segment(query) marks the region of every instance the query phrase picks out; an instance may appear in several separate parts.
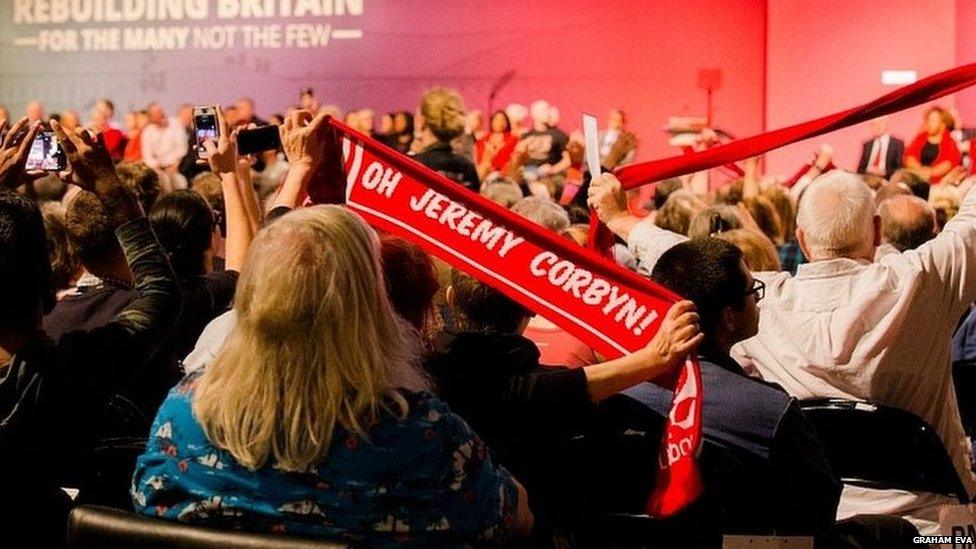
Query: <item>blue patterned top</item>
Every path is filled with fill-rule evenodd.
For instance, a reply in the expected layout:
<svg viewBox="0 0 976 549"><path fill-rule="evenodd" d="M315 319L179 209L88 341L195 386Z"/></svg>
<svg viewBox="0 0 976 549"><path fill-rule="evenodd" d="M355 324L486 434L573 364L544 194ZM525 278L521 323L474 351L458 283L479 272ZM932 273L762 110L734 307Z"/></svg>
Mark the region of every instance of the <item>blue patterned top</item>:
<svg viewBox="0 0 976 549"><path fill-rule="evenodd" d="M254 472L240 465L229 453L212 445L192 413L192 400L199 373L190 374L171 391L156 416L145 453L138 458L133 481L132 496L137 513L220 527L323 537L337 541L376 544L442 545L475 540L506 541L516 521L517 489L508 471L492 464L487 447L459 416L430 394L401 391L411 408L404 419L388 416L370 430L368 441L337 426L329 456L313 470L302 474L281 471L269 464Z"/></svg>

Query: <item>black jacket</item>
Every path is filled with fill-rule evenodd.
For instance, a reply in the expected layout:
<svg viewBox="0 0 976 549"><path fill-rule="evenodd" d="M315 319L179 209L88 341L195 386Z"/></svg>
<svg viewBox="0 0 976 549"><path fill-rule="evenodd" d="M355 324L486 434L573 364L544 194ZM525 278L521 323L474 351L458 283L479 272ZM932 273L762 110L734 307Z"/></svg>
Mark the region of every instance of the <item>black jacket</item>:
<svg viewBox="0 0 976 549"><path fill-rule="evenodd" d="M885 177L890 179L894 172L903 166L903 159L905 148L904 142L896 137L890 136L889 140L885 162ZM862 174L867 172L868 165L871 160L870 156L875 139L871 139L863 143L862 148L862 154L858 166L857 172Z"/></svg>
<svg viewBox="0 0 976 549"><path fill-rule="evenodd" d="M142 218L126 224L116 230L135 280L135 295L130 305L109 323L93 330L68 332L54 342L41 332L16 353L9 364L0 366L0 494L0 529L3 533L5 546L19 547L18 540L31 540L30 546L55 547L63 543L69 503L59 488L65 484L65 477L86 450L98 425L95 419L115 392L148 358L170 331L180 311L179 288L174 274L146 219Z"/></svg>
<svg viewBox="0 0 976 549"><path fill-rule="evenodd" d="M830 470L823 448L812 427L793 399L778 386L747 376L733 359L725 357L700 357L703 401L702 412L704 442L700 462L705 492L696 511L708 514L703 523L716 525L724 533L811 535L823 533L833 524L842 486ZM643 445L658 448L661 438L664 418L669 413L673 392L649 383L643 383L603 402L603 408L615 408L619 430L648 431L651 437ZM630 505L642 505L654 482L636 481L644 493L629 492ZM631 422L644 425L637 429L626 426ZM641 467L648 474L653 474L653 468Z"/></svg>
<svg viewBox="0 0 976 549"><path fill-rule="evenodd" d="M480 190L480 180L474 164L466 157L455 154L450 145L439 141L412 157L422 164L471 190L477 194Z"/></svg>
<svg viewBox="0 0 976 549"><path fill-rule="evenodd" d="M438 336L433 354L424 364L437 385L438 395L475 430L490 447L500 462L524 484L531 496L534 510L547 509L567 477L558 472L565 459L565 445L573 436L590 430L597 409L590 399L584 370L540 366L538 350L533 342L521 336L494 332L444 333Z"/></svg>

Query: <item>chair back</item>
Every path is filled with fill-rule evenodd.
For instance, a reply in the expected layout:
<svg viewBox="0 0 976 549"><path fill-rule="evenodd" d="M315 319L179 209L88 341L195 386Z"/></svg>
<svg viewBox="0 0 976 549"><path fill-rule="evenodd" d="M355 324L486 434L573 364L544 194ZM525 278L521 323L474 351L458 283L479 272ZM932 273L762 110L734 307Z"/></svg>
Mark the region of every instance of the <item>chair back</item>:
<svg viewBox="0 0 976 549"><path fill-rule="evenodd" d="M71 510L68 527L68 549L93 549L110 547L116 549L224 549L228 548L265 549L340 549L348 546L332 542L307 539L283 535L261 534L230 530L222 530L139 516L133 513L107 507L83 505Z"/></svg>
<svg viewBox="0 0 976 549"><path fill-rule="evenodd" d="M962 503L969 503L969 497L940 438L932 427L915 414L901 409L868 402L839 399L800 400L800 407L811 422L824 446L827 459L834 473L845 483L872 488L927 492L955 497Z"/></svg>

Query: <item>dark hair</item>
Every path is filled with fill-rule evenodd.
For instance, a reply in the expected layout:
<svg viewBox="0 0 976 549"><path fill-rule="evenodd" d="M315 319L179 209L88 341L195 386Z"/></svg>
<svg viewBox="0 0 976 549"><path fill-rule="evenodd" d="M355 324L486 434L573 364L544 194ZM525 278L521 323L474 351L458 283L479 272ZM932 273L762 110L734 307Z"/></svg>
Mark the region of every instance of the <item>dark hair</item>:
<svg viewBox="0 0 976 549"><path fill-rule="evenodd" d="M912 194L924 200L928 200L930 192L930 184L918 173L909 169L903 169L901 172L899 182L904 184L908 187Z"/></svg>
<svg viewBox="0 0 976 549"><path fill-rule="evenodd" d="M681 296L694 302L701 319L701 326L706 336L711 335L718 324L722 310L726 307L742 308L745 304L748 279L741 266L742 252L732 243L716 238L698 238L686 241L671 248L661 255L653 269L651 278Z"/></svg>
<svg viewBox="0 0 976 549"><path fill-rule="evenodd" d="M451 274L452 295L452 304L456 322L463 329L471 331L496 331L504 333L514 333L525 319L534 314L491 287L480 282L463 272L455 269Z"/></svg>
<svg viewBox="0 0 976 549"><path fill-rule="evenodd" d="M220 230L222 235L226 238L226 221L224 197L221 182L219 176L210 171L206 171L199 174L194 177L190 184L191 190L201 195L211 207L216 223Z"/></svg>
<svg viewBox="0 0 976 549"><path fill-rule="evenodd" d="M655 210L660 210L664 205L671 193L684 188L679 178L670 178L656 183L654 187L654 191L653 201Z"/></svg>
<svg viewBox="0 0 976 549"><path fill-rule="evenodd" d="M181 277L205 274L204 263L205 254L210 247L215 224L212 210L204 198L197 193L189 190L177 190L161 198L153 207L149 215L149 220L157 237L168 256L175 272Z"/></svg>
<svg viewBox="0 0 976 549"><path fill-rule="evenodd" d="M116 165L116 171L122 183L135 194L145 212L149 211L157 200L162 192L158 173L143 162L124 161Z"/></svg>
<svg viewBox="0 0 976 549"><path fill-rule="evenodd" d="M52 275L47 253L46 237L41 213L35 203L23 196L15 193L0 191L0 317L4 322L19 323L31 321L39 301L45 312L49 312L54 304L54 292L51 283Z"/></svg>
<svg viewBox="0 0 976 549"><path fill-rule="evenodd" d="M505 121L505 126L504 133L511 133L512 129L511 126L511 122L508 117L504 110L499 109L493 112L489 118L488 123L488 130L492 132L491 127L493 121L495 117L501 115Z"/></svg>
<svg viewBox="0 0 976 549"><path fill-rule="evenodd" d="M433 299L440 286L432 259L425 251L418 246L404 239L385 233L380 235L380 249L384 279L388 296L395 311L418 330L423 330L433 303Z"/></svg>
<svg viewBox="0 0 976 549"><path fill-rule="evenodd" d="M101 202L97 196L87 191L81 191L69 202L65 216L65 224L70 249L84 265L89 265L92 261L105 260L120 250L119 244Z"/></svg>
<svg viewBox="0 0 976 549"><path fill-rule="evenodd" d="M46 207L42 212L47 244L48 257L52 273L52 288L56 290L67 288L80 265L76 256L72 253L68 244L65 222L65 212L55 203L55 207Z"/></svg>

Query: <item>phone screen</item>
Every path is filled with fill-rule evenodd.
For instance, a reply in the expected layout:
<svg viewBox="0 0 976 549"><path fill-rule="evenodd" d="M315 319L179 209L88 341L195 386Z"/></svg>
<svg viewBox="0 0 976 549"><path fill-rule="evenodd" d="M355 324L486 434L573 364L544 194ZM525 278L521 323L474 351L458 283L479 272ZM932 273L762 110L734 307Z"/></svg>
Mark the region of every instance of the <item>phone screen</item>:
<svg viewBox="0 0 976 549"><path fill-rule="evenodd" d="M29 170L58 171L64 170L66 166L66 158L62 149L55 136L54 132L50 131L44 131L37 134L32 143L25 168Z"/></svg>
<svg viewBox="0 0 976 549"><path fill-rule="evenodd" d="M218 126L216 112L211 108L198 108L195 112L194 119L196 144L198 153L201 157L206 153L203 144L207 139L216 141L218 134Z"/></svg>
<svg viewBox="0 0 976 549"><path fill-rule="evenodd" d="M280 136L278 126L270 125L251 129L238 131L237 138L238 153L242 155L253 154L269 150L279 149L281 146Z"/></svg>

